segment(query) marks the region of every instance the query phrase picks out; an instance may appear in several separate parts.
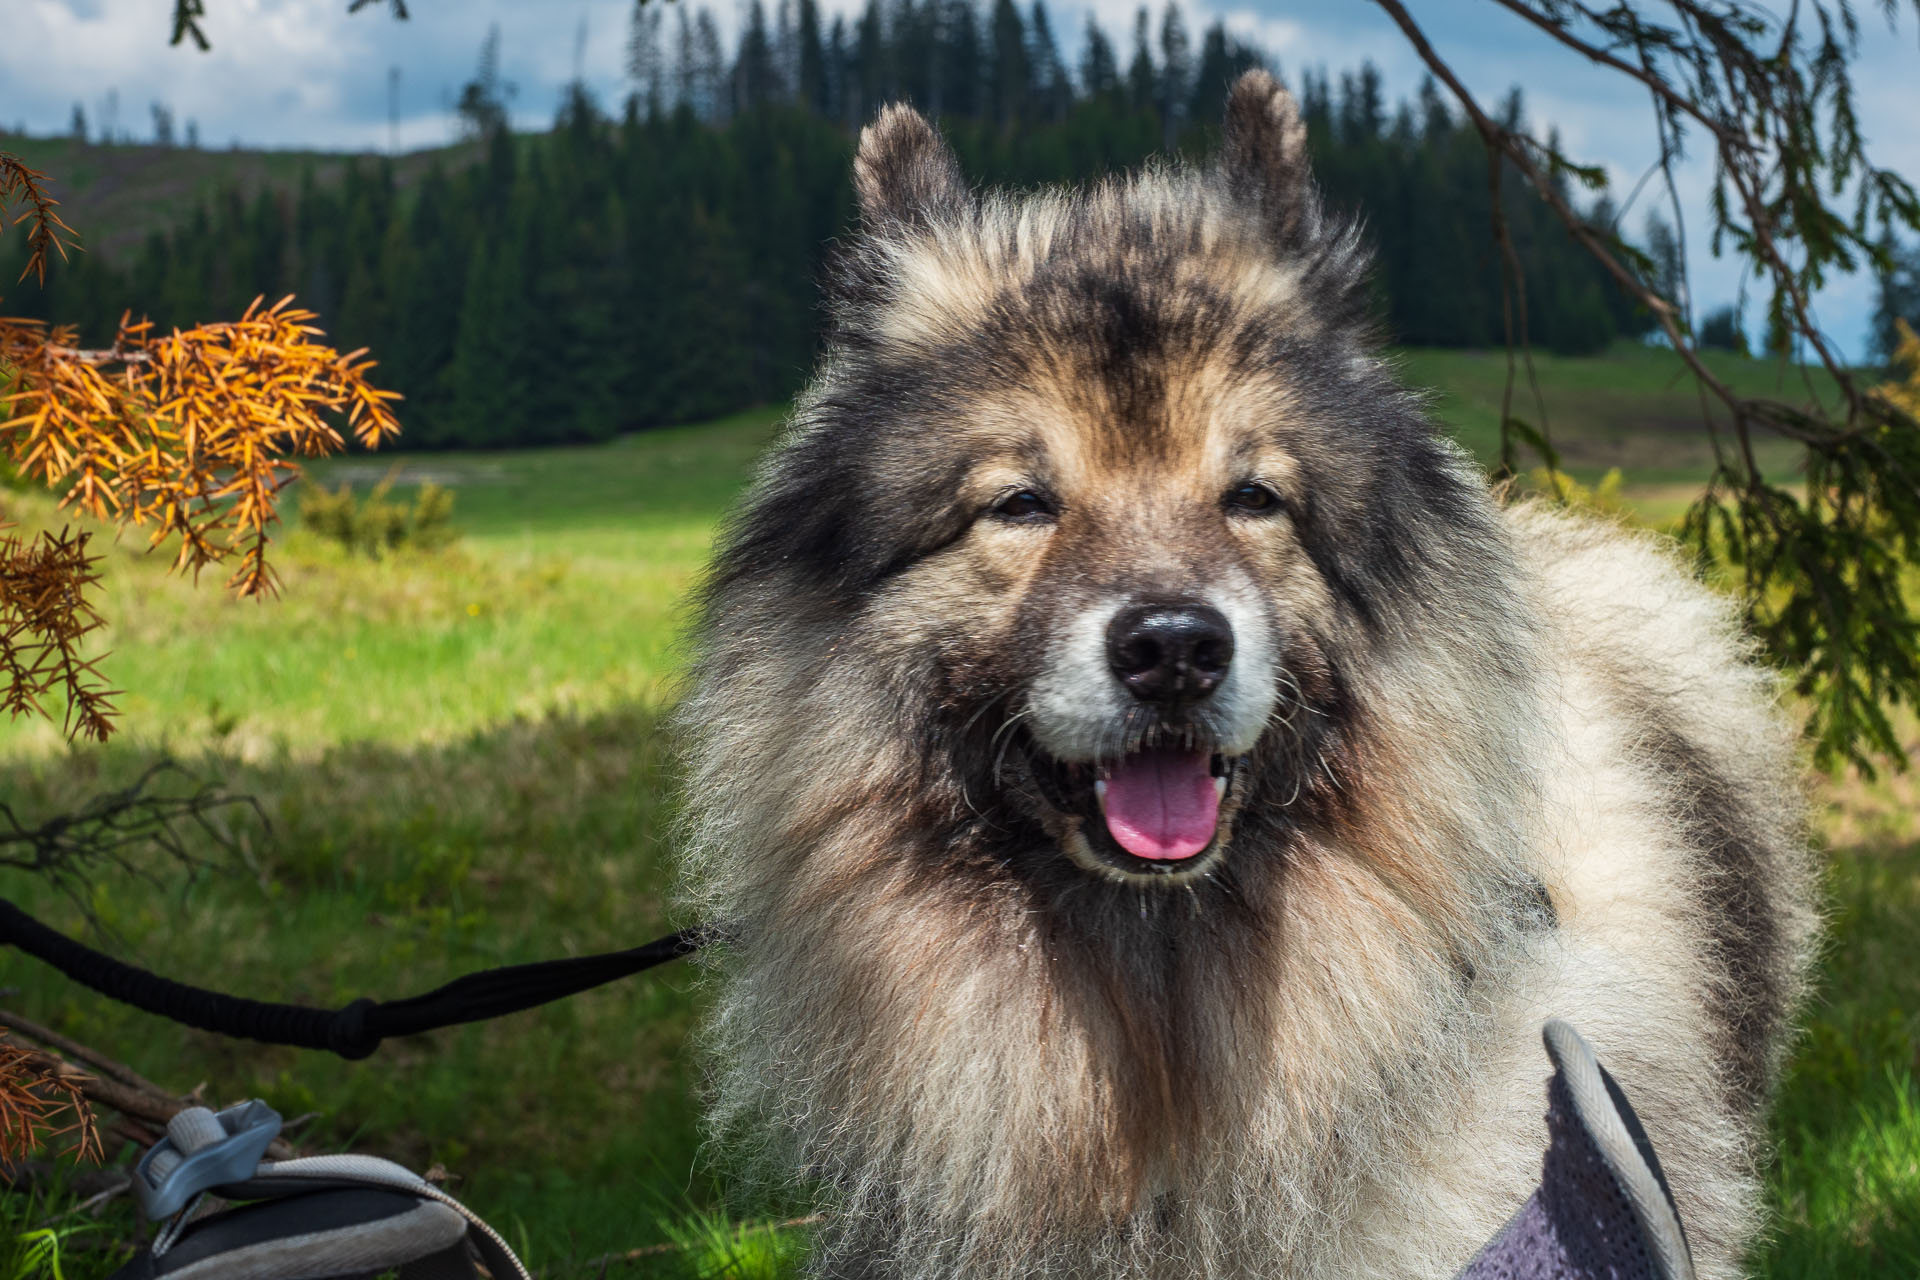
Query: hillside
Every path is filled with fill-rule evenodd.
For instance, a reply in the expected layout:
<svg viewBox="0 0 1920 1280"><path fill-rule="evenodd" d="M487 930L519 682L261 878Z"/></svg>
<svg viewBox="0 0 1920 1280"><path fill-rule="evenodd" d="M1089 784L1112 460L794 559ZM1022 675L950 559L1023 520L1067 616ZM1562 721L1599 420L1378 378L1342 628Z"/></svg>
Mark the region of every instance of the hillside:
<svg viewBox="0 0 1920 1280"><path fill-rule="evenodd" d="M61 202L61 212L88 251L116 265L127 264L152 232L168 232L221 192L237 188L249 198L264 187L293 192L309 171L320 186L337 184L351 162L374 163L384 158L376 154L246 149L194 149L137 144L82 144L72 139L0 134L0 148L49 176L51 193ZM437 164L450 171L468 166L483 151L479 143L408 152L392 159L395 186L403 190L415 185Z"/></svg>

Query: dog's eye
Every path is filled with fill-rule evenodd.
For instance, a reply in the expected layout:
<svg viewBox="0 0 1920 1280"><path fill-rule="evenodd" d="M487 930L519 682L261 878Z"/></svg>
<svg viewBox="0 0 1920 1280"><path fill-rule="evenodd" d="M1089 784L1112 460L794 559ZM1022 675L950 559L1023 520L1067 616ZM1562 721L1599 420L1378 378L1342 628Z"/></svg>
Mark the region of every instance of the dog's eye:
<svg viewBox="0 0 1920 1280"><path fill-rule="evenodd" d="M990 509L992 515L1006 521L1018 523L1042 523L1051 521L1056 513L1054 505L1046 496L1031 489L1023 489L1008 494L998 499Z"/></svg>
<svg viewBox="0 0 1920 1280"><path fill-rule="evenodd" d="M1258 482L1248 481L1228 491L1223 500L1223 504L1229 512L1234 514L1263 515L1273 513L1281 508L1281 500L1276 492L1266 485Z"/></svg>

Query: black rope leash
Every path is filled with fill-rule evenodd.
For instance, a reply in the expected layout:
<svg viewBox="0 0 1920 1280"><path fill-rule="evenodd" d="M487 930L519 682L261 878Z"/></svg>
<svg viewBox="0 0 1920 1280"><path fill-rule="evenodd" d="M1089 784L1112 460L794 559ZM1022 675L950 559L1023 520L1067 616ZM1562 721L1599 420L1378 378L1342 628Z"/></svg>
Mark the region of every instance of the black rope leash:
<svg viewBox="0 0 1920 1280"><path fill-rule="evenodd" d="M552 1002L683 957L721 936L721 930L709 925L693 926L629 950L496 968L469 974L421 995L385 1003L362 997L339 1009L256 1001L176 982L105 955L39 922L8 900L0 899L0 943L10 944L56 968L71 979L123 1004L182 1024L229 1037L330 1052L352 1061L370 1056L384 1040L502 1016Z"/></svg>

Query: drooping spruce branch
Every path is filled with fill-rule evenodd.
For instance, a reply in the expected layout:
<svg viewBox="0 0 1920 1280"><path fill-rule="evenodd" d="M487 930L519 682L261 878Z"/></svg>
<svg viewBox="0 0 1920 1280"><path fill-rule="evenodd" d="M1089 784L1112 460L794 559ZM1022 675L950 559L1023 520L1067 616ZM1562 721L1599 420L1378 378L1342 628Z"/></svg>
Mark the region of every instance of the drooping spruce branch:
<svg viewBox="0 0 1920 1280"><path fill-rule="evenodd" d="M1706 562L1729 564L1737 575L1755 633L1809 704L1808 733L1819 765L1852 762L1870 771L1876 755L1905 760L1887 709L1894 704L1920 705L1920 625L1901 580L1920 559L1920 420L1897 398L1872 391L1841 356L1812 313L1812 295L1836 273L1887 266L1891 231L1920 229L1920 198L1904 177L1870 163L1859 129L1848 71L1861 31L1850 0L1808 0L1779 15L1742 0L1671 0L1598 6L1571 0L1492 0L1562 47L1639 84L1653 100L1667 179L1691 132L1710 145L1715 169L1709 207L1713 248L1741 258L1766 294L1767 347L1801 363L1805 401L1742 395L1705 365L1683 310L1654 286L1652 264L1611 230L1580 215L1560 185L1566 174L1596 186L1604 176L1484 110L1399 0L1377 0L1479 131L1497 173L1502 167L1520 175L1627 294L1647 309L1700 386L1715 462L1708 484L1685 518L1682 532ZM1766 472L1755 443L1772 436L1800 447L1802 483ZM1528 426L1503 413L1502 457L1512 458L1514 433ZM1885 20L1896 21L1896 0L1882 0ZM1496 215L1491 234L1503 243L1506 230Z"/></svg>
<svg viewBox="0 0 1920 1280"><path fill-rule="evenodd" d="M205 0L174 0L174 11L170 44L177 46L189 40L200 53L211 50L211 43L200 23L206 15ZM410 17L406 0L384 0L396 20L406 20ZM352 14L384 2L382 0L347 0L347 13Z"/></svg>

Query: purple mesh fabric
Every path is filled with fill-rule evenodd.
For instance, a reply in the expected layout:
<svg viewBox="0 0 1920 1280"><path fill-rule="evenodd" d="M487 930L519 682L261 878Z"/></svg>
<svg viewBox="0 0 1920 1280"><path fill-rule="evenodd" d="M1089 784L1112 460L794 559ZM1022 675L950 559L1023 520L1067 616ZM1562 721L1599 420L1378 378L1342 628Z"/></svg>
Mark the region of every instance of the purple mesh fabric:
<svg viewBox="0 0 1920 1280"><path fill-rule="evenodd" d="M1458 1280L1658 1280L1657 1268L1626 1195L1577 1116L1564 1080L1557 1073L1549 1085L1549 1143L1539 1188L1501 1232L1462 1271Z"/></svg>

